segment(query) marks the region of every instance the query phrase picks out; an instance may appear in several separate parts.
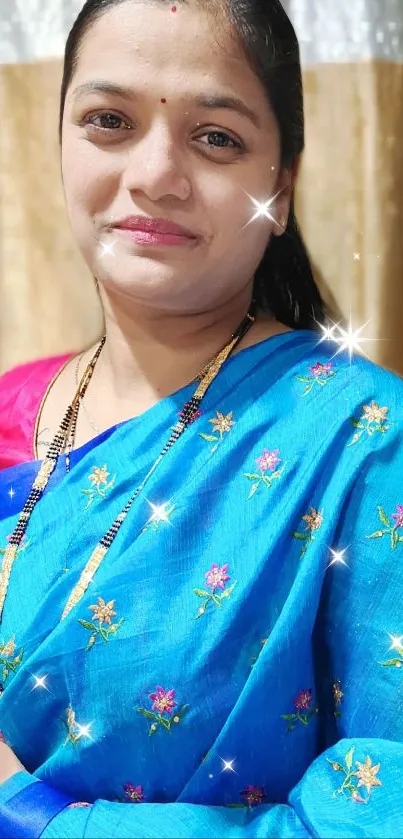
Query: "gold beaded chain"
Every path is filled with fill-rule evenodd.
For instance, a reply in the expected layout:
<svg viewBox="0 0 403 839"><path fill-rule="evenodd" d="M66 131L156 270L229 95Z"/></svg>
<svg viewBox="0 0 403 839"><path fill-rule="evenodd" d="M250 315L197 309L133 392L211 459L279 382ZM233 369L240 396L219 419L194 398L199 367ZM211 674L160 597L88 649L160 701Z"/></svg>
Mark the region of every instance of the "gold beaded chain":
<svg viewBox="0 0 403 839"><path fill-rule="evenodd" d="M229 342L203 369L196 379L199 383L193 395L184 406L179 420L172 429L170 436L162 451L141 483L136 489L110 527L95 547L67 601L60 620L64 619L83 596L100 565L115 539L130 509L148 481L167 453L192 422L208 389L218 374L222 366L239 343L245 336L255 321L255 305L254 302ZM15 528L9 539L4 555L0 579L0 624L12 569L33 512L44 492L60 455L66 452L66 470L70 471L70 454L74 445L77 422L80 406L89 384L99 357L106 340L104 335L83 375L74 397L65 414L37 474Z"/></svg>

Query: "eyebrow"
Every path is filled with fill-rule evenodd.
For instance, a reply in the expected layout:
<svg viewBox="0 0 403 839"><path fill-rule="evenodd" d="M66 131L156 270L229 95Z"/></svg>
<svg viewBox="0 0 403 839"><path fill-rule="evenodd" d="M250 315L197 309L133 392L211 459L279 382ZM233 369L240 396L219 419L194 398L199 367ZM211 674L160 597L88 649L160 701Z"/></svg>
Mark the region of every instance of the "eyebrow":
<svg viewBox="0 0 403 839"><path fill-rule="evenodd" d="M223 94L211 95L200 94L191 100L196 107L210 109L227 109L238 113L247 118L259 129L262 127L261 122L256 112L247 106L242 100L232 96ZM89 93L96 92L110 94L131 101L136 93L129 87L119 85L115 83L103 80L93 80L80 85L74 90L72 96L74 101L77 101Z"/></svg>

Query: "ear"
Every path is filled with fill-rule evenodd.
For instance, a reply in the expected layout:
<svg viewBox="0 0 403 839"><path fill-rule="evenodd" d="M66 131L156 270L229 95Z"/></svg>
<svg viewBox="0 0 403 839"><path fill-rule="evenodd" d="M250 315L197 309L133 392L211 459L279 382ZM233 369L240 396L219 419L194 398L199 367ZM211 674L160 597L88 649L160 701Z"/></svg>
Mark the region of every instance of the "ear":
<svg viewBox="0 0 403 839"><path fill-rule="evenodd" d="M287 225L291 202L300 165L300 156L298 156L290 166L281 168L276 184L275 191L278 196L275 203L275 214L276 222L273 227L272 235L281 236L285 232Z"/></svg>

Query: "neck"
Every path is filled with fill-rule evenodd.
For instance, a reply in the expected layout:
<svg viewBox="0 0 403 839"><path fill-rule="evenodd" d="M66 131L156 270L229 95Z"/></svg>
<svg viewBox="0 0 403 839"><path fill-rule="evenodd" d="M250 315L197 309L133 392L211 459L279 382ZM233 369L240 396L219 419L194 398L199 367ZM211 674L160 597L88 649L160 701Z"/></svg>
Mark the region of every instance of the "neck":
<svg viewBox="0 0 403 839"><path fill-rule="evenodd" d="M201 370L231 338L251 306L251 295L247 292L222 306L218 305L209 311L190 314L169 313L137 307L126 308L102 292L105 320L106 341L93 376L108 390L110 397L122 404L133 399L133 393L146 390L154 393L156 397L163 397L185 385L195 377ZM240 342L239 349L246 346L247 337Z"/></svg>

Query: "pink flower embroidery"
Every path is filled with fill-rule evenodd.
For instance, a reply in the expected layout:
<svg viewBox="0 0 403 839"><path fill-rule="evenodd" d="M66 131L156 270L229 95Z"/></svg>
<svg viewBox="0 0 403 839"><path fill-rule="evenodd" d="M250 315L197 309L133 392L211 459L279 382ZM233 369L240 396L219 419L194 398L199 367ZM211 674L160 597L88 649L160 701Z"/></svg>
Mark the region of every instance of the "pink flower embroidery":
<svg viewBox="0 0 403 839"><path fill-rule="evenodd" d="M326 386L331 379L336 375L331 362L324 363L318 362L314 365L308 366L309 374L304 376L298 375L296 379L306 385L305 390L302 396L307 396L316 385L320 387Z"/></svg>
<svg viewBox="0 0 403 839"><path fill-rule="evenodd" d="M403 527L403 505L398 504L396 513L392 514L391 518L389 518L383 507L378 504L378 515L381 522L384 526L383 528L367 536L368 539L382 538L385 536L389 536L392 550L394 550L398 547L399 543L403 543L403 535L399 535L398 530ZM395 525L391 520L392 518L395 522Z"/></svg>
<svg viewBox="0 0 403 839"><path fill-rule="evenodd" d="M308 709L312 703L312 692L309 688L308 690L301 690L296 698L294 702L294 706L297 711L303 711Z"/></svg>
<svg viewBox="0 0 403 839"><path fill-rule="evenodd" d="M313 366L308 366L312 376L317 377L325 375L329 373L332 368L332 364L333 363L329 362L325 364L318 362Z"/></svg>
<svg viewBox="0 0 403 839"><path fill-rule="evenodd" d="M398 528L403 528L403 505L398 504L397 507L397 511L396 513L392 515L392 517L396 522L395 527Z"/></svg>
<svg viewBox="0 0 403 839"><path fill-rule="evenodd" d="M135 786L130 783L126 783L123 787L125 795L125 799L133 803L141 803L146 798L143 792L143 788L141 785Z"/></svg>
<svg viewBox="0 0 403 839"><path fill-rule="evenodd" d="M227 582L231 579L227 572L229 565L225 564L220 567L217 563L213 563L211 569L205 574L206 584L211 590L211 592L198 588L194 589L194 593L204 601L198 610L197 619L204 614L209 603L214 603L217 607L221 607L222 601L230 596L237 582L234 582L229 588L225 588ZM221 589L223 593L217 595L217 589Z"/></svg>
<svg viewBox="0 0 403 839"><path fill-rule="evenodd" d="M228 569L228 564L223 565L221 568L216 564L214 563L209 571L205 575L208 586L214 591L218 588L224 590L225 584L231 577L226 573Z"/></svg>
<svg viewBox="0 0 403 839"><path fill-rule="evenodd" d="M246 789L240 793L249 808L258 805L263 804L266 798L266 795L263 787L256 787L251 785L247 785Z"/></svg>
<svg viewBox="0 0 403 839"><path fill-rule="evenodd" d="M248 473L244 474L244 477L254 482L253 483L248 500L254 495L262 484L268 488L271 488L273 481L281 477L284 467L277 469L277 465L281 463L281 458L278 457L279 453L279 449L271 451L265 449L260 457L255 459L259 469L260 469L260 473ZM267 475L268 472L272 474Z"/></svg>
<svg viewBox="0 0 403 839"><path fill-rule="evenodd" d="M289 732L295 729L296 725L299 723L304 726L308 725L312 716L316 714L318 710L316 707L313 707L313 698L311 689L301 689L294 701L294 713L281 715L283 719L289 722L287 730Z"/></svg>
<svg viewBox="0 0 403 839"><path fill-rule="evenodd" d="M165 690L162 686L157 686L156 692L149 694L149 698L153 701L152 707L157 713L144 708L139 708L136 710L146 718L152 721L149 731L150 736L156 733L158 727L161 727L167 731L171 731L171 726L179 723L188 706L184 705L179 709L171 719L172 711L178 705L174 700L176 690Z"/></svg>
<svg viewBox="0 0 403 839"><path fill-rule="evenodd" d="M262 473L269 471L275 471L277 464L281 462L281 459L277 456L279 453L279 449L270 452L269 450L264 450L263 455L255 460L258 466Z"/></svg>
<svg viewBox="0 0 403 839"><path fill-rule="evenodd" d="M172 714L173 709L177 704L173 698L175 694L175 690L165 691L161 686L157 686L156 693L150 694L150 699L152 699L153 703L152 707L161 713Z"/></svg>

